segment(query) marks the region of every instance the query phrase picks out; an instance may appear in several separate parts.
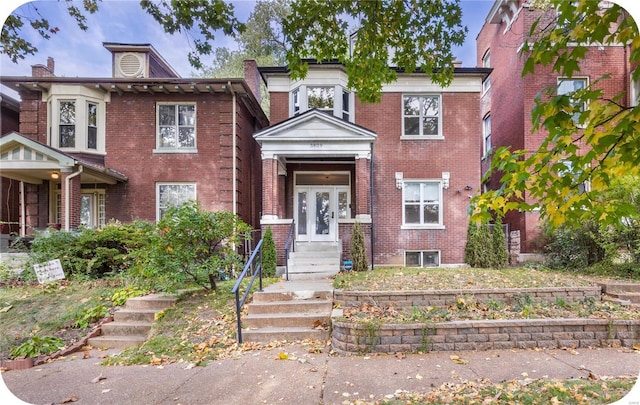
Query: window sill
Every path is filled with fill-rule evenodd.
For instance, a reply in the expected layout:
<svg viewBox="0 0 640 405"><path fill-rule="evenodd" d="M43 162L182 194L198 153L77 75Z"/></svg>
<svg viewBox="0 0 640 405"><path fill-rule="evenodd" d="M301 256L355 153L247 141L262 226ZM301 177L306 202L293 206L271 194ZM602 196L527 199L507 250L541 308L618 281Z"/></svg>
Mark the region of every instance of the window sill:
<svg viewBox="0 0 640 405"><path fill-rule="evenodd" d="M403 135L399 138L402 140L419 140L423 141L432 140L445 140L444 136L434 136L414 135Z"/></svg>
<svg viewBox="0 0 640 405"><path fill-rule="evenodd" d="M401 228L403 230L443 230L447 228L443 225L402 225Z"/></svg>
<svg viewBox="0 0 640 405"><path fill-rule="evenodd" d="M85 149L69 148L59 147L55 149L57 149L65 153L76 153L74 154L80 153L85 154L98 155L105 156L107 152L97 150L95 149Z"/></svg>
<svg viewBox="0 0 640 405"><path fill-rule="evenodd" d="M185 148L179 149L159 148L155 148L154 150L153 148L153 153L160 154L197 154L198 152L197 148Z"/></svg>

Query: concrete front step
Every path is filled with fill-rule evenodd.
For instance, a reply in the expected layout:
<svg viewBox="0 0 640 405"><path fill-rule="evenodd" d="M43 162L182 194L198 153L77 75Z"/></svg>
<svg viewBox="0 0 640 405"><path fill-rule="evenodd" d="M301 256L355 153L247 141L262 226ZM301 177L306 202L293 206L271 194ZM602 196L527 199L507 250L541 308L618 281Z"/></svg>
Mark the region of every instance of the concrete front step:
<svg viewBox="0 0 640 405"><path fill-rule="evenodd" d="M321 279L325 279L336 275L340 271L336 270L334 271L312 272L289 272L289 280L306 280Z"/></svg>
<svg viewBox="0 0 640 405"><path fill-rule="evenodd" d="M300 300L333 299L333 290L320 290L310 289L308 290L286 291L278 292L280 291L269 291L257 292L253 294L253 303L262 302L272 302L296 300Z"/></svg>
<svg viewBox="0 0 640 405"><path fill-rule="evenodd" d="M168 297L164 295L153 294L145 296L129 298L126 302L125 307L128 309L154 309L158 311L172 307L177 301L177 299L172 297Z"/></svg>
<svg viewBox="0 0 640 405"><path fill-rule="evenodd" d="M287 327L283 328L273 328L249 329L243 329L242 333L243 341L248 342L261 342L265 343L275 341L280 341L284 340L291 341L309 339L325 341L329 339L329 331L324 329L311 328L305 327Z"/></svg>
<svg viewBox="0 0 640 405"><path fill-rule="evenodd" d="M317 251L326 252L330 252L334 251L339 253L341 250L341 245L337 242L297 242L293 253L302 252L312 252Z"/></svg>
<svg viewBox="0 0 640 405"><path fill-rule="evenodd" d="M142 344L146 341L146 337L136 336L100 336L88 339L87 344L97 348L111 348L122 349Z"/></svg>
<svg viewBox="0 0 640 405"><path fill-rule="evenodd" d="M605 294L617 300L628 301L634 304L640 304L640 292L608 292Z"/></svg>
<svg viewBox="0 0 640 405"><path fill-rule="evenodd" d="M270 302L255 302L255 301L248 305L248 314L251 315L263 314L304 313L320 313L325 314L331 312L333 306L332 301L325 299L311 299L307 300L294 300Z"/></svg>
<svg viewBox="0 0 640 405"><path fill-rule="evenodd" d="M152 327L152 323L148 322L117 322L116 321L103 324L101 328L102 336L138 336L147 337Z"/></svg>
<svg viewBox="0 0 640 405"><path fill-rule="evenodd" d="M275 327L316 327L320 325L329 325L330 321L330 314L308 313L296 313L294 314L279 313L275 314L258 314L248 315L242 318L242 322L247 328L252 329Z"/></svg>
<svg viewBox="0 0 640 405"><path fill-rule="evenodd" d="M122 308L114 313L114 322L146 322L150 323L154 322L156 313L158 313L158 311L154 309L136 309Z"/></svg>
<svg viewBox="0 0 640 405"><path fill-rule="evenodd" d="M291 327L289 328L272 328L250 329L242 329L242 340L246 342L260 342L264 343L271 342L278 340L282 341L283 340L291 341L308 339L319 340L329 340L329 329L307 328L297 328Z"/></svg>

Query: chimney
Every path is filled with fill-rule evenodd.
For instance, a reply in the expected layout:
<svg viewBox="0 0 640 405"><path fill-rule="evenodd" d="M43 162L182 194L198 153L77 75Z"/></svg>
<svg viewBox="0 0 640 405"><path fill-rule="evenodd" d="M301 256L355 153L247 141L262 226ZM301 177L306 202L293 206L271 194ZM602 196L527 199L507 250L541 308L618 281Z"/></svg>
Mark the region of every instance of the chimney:
<svg viewBox="0 0 640 405"><path fill-rule="evenodd" d="M260 104L261 100L261 77L258 70L257 61L254 59L243 60L244 66L244 79L248 85L256 99L257 99Z"/></svg>
<svg viewBox="0 0 640 405"><path fill-rule="evenodd" d="M32 65L32 77L55 77L54 73L55 65L53 57L48 57L47 62L47 66L41 65L43 64Z"/></svg>

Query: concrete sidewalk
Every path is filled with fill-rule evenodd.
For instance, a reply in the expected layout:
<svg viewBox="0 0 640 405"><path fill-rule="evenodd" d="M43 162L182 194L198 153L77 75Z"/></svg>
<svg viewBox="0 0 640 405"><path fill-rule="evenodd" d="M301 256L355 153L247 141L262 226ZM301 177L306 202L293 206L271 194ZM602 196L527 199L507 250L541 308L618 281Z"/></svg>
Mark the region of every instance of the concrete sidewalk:
<svg viewBox="0 0 640 405"><path fill-rule="evenodd" d="M516 379L555 379L588 378L590 372L596 376L637 376L640 372L640 353L631 350L610 348L566 350L526 350L471 352L436 352L424 354L353 356L332 355L328 346L320 353L309 353L308 348L299 344L291 344L276 348L245 352L236 358L212 362L204 367L194 367L185 362L159 366L101 366L99 355L106 353L91 349L89 359L82 359L82 353L29 369L8 371L2 374L3 381L15 397L11 400L0 383L0 404L23 403L15 398L34 404L56 404L75 399L78 404L316 404L339 404L378 400L399 390L426 392L447 382L456 383L486 378L494 382ZM632 389L633 397L627 396L620 403L629 404L640 403L640 386ZM454 354L464 361L458 363L451 360ZM280 359L279 353L287 353L288 360ZM103 379L92 383L100 375Z"/></svg>

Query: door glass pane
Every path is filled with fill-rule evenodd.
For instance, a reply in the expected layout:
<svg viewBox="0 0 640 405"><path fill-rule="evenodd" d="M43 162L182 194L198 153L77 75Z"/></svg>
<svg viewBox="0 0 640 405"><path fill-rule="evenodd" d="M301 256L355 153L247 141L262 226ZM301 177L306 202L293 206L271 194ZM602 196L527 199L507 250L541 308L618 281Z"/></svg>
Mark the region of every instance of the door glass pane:
<svg viewBox="0 0 640 405"><path fill-rule="evenodd" d="M307 191L304 192L298 192L298 235L307 235Z"/></svg>
<svg viewBox="0 0 640 405"><path fill-rule="evenodd" d="M80 221L81 225L88 227L92 227L92 220L91 222L92 214L92 195L81 195L81 204Z"/></svg>
<svg viewBox="0 0 640 405"><path fill-rule="evenodd" d="M341 219L345 219L350 217L348 210L348 193L346 192L339 192L338 195L338 217Z"/></svg>
<svg viewBox="0 0 640 405"><path fill-rule="evenodd" d="M316 235L326 235L330 233L330 192L316 192L316 224L315 231Z"/></svg>

